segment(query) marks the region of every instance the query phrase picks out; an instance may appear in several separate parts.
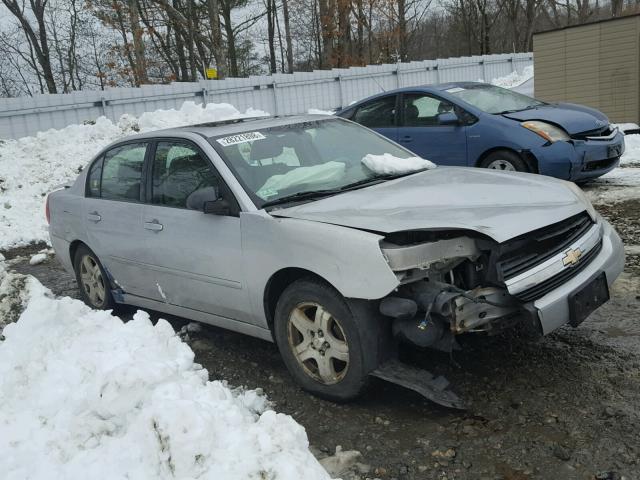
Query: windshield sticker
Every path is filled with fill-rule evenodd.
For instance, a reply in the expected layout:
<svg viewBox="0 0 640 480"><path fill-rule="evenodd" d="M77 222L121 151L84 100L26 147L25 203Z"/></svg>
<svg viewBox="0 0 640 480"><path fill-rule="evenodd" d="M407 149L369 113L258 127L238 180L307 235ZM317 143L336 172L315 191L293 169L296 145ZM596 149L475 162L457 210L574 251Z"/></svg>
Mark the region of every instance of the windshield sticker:
<svg viewBox="0 0 640 480"><path fill-rule="evenodd" d="M453 88L448 89L445 91L452 94L456 93L466 90L463 88L459 87L455 87Z"/></svg>
<svg viewBox="0 0 640 480"><path fill-rule="evenodd" d="M215 140L224 147L234 145L245 143L257 140L265 139L266 138L262 133L255 131L257 132L248 132L225 137Z"/></svg>

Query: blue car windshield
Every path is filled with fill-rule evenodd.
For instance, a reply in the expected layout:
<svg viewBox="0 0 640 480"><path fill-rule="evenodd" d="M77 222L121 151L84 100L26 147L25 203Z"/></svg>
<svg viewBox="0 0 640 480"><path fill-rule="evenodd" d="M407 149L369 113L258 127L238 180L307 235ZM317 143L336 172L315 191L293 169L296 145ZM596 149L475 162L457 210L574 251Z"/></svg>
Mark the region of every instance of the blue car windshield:
<svg viewBox="0 0 640 480"><path fill-rule="evenodd" d="M510 90L495 86L486 84L479 84L462 87L455 87L447 89L446 92L475 107L488 113L493 114L508 113L530 109L545 104L545 103L522 94L514 92Z"/></svg>

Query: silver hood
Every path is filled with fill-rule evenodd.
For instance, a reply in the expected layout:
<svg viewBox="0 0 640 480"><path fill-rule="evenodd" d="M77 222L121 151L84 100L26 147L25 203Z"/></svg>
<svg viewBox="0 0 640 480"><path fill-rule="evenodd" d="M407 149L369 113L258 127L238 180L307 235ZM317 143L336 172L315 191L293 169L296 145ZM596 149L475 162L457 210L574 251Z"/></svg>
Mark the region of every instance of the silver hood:
<svg viewBox="0 0 640 480"><path fill-rule="evenodd" d="M562 220L586 209L587 205L567 186L567 182L538 175L514 173L472 168L448 168L442 167L432 170L295 206L271 211L272 216L301 219L384 233L424 229L461 229L477 231L500 242Z"/></svg>

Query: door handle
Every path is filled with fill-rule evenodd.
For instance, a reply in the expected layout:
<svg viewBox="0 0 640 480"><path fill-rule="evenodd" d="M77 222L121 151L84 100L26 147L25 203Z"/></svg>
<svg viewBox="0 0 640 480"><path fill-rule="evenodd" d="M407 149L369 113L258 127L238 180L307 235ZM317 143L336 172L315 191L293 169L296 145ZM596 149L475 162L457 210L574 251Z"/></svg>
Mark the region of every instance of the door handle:
<svg viewBox="0 0 640 480"><path fill-rule="evenodd" d="M413 138L409 135L406 135L400 138L401 143L402 142L411 142Z"/></svg>
<svg viewBox="0 0 640 480"><path fill-rule="evenodd" d="M161 231L163 230L163 226L157 219L154 219L150 222L145 222L144 224L144 228L148 230L155 231Z"/></svg>
<svg viewBox="0 0 640 480"><path fill-rule="evenodd" d="M95 211L88 214L87 215L87 219L90 221L97 223L97 222L101 221L101 215L99 215L97 211Z"/></svg>

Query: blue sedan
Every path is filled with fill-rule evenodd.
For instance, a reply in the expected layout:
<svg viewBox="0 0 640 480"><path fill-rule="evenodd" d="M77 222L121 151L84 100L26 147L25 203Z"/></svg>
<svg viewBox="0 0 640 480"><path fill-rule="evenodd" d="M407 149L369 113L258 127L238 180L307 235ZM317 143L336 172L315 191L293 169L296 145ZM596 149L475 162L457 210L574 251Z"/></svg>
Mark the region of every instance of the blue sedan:
<svg viewBox="0 0 640 480"><path fill-rule="evenodd" d="M473 166L495 169L538 173L576 182L584 182L604 174L616 167L624 150L624 134L612 125L603 113L594 109L574 104L550 104L497 86L474 82L458 82L445 84L404 88L375 95L339 111L338 115L366 126L405 146L418 155L442 165Z"/></svg>

